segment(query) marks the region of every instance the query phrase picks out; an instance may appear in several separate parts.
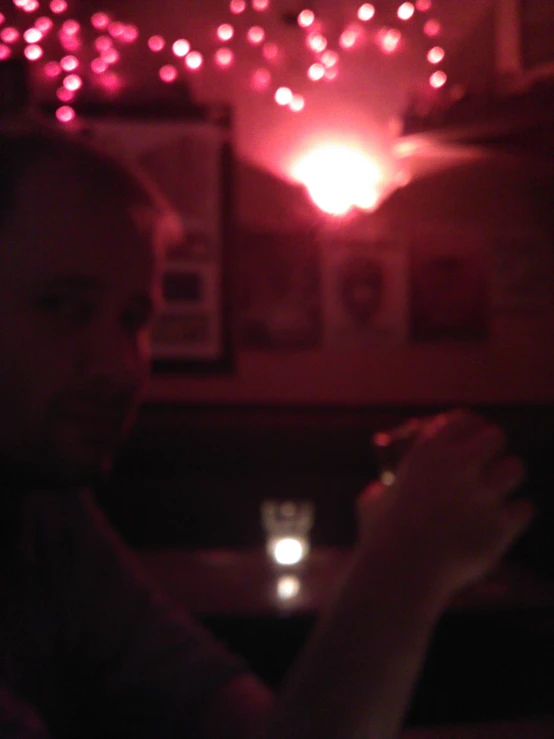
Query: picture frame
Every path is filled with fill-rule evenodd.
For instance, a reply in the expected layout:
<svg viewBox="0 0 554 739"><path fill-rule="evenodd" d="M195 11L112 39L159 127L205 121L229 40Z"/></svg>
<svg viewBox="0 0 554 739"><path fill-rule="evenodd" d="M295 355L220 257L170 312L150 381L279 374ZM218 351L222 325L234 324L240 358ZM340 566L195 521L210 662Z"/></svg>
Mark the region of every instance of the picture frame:
<svg viewBox="0 0 554 739"><path fill-rule="evenodd" d="M149 109L116 110L92 109L77 112L92 139L134 161L154 182L179 216L179 234L167 249L163 271L163 308L155 319L151 335L152 374L202 374L231 372L233 366L230 313L229 250L232 240L232 167L231 116L229 106L213 106L189 111L167 110L156 113Z"/></svg>

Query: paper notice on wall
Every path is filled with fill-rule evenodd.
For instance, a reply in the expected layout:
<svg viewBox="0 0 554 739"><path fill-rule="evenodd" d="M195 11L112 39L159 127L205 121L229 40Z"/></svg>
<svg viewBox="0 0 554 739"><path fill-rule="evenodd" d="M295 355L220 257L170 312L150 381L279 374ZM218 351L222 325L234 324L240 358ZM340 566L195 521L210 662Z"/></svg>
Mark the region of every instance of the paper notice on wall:
<svg viewBox="0 0 554 739"><path fill-rule="evenodd" d="M354 239L326 238L321 245L324 345L329 346L368 346L403 342L407 334L407 262L406 249L402 241L391 238L359 237Z"/></svg>

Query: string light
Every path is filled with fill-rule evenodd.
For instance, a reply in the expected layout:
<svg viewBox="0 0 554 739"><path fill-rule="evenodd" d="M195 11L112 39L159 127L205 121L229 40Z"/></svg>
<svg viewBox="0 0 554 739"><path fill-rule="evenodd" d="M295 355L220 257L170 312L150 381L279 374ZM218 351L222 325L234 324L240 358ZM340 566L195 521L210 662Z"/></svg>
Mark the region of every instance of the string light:
<svg viewBox="0 0 554 739"><path fill-rule="evenodd" d="M271 83L271 79L272 79L270 71L264 68L257 68L252 75L251 81L251 85L255 91L261 92L267 89Z"/></svg>
<svg viewBox="0 0 554 739"><path fill-rule="evenodd" d="M50 4L50 8L53 14L63 14L67 9L67 2L64 0L53 0Z"/></svg>
<svg viewBox="0 0 554 739"><path fill-rule="evenodd" d="M326 48L328 43L326 38L321 33L309 33L306 39L306 45L310 48L315 52L322 53Z"/></svg>
<svg viewBox="0 0 554 739"><path fill-rule="evenodd" d="M31 13L35 12L39 8L39 4L38 0L28 0L24 6L22 8L24 12Z"/></svg>
<svg viewBox="0 0 554 739"><path fill-rule="evenodd" d="M230 12L236 15L240 14L244 12L246 8L246 2L243 0L231 0L229 6Z"/></svg>
<svg viewBox="0 0 554 739"><path fill-rule="evenodd" d="M68 90L72 92L76 92L78 90L82 87L82 80L79 75L74 74L70 74L64 78L63 82L63 86Z"/></svg>
<svg viewBox="0 0 554 739"><path fill-rule="evenodd" d="M37 19L35 23L35 27L44 35L45 35L52 29L53 23L51 19L45 16Z"/></svg>
<svg viewBox="0 0 554 739"><path fill-rule="evenodd" d="M293 94L291 89L287 87L280 87L276 90L274 98L276 103L281 106L289 106L293 99Z"/></svg>
<svg viewBox="0 0 554 739"><path fill-rule="evenodd" d="M331 50L328 50L323 53L321 57L321 61L326 68L331 68L338 64L339 56L336 52Z"/></svg>
<svg viewBox="0 0 554 739"><path fill-rule="evenodd" d="M305 9L300 12L297 18L298 25L302 28L308 28L314 23L315 19L315 14L310 9Z"/></svg>
<svg viewBox="0 0 554 739"><path fill-rule="evenodd" d="M414 5L410 2L405 2L398 8L397 15L400 20L409 20L415 14L415 9Z"/></svg>
<svg viewBox="0 0 554 739"><path fill-rule="evenodd" d="M185 57L185 64L190 71L195 71L199 70L202 66L204 61L203 56L200 52L196 51L192 51Z"/></svg>
<svg viewBox="0 0 554 739"><path fill-rule="evenodd" d="M49 61L51 62L46 63L44 67L44 72L47 77L52 78L56 78L61 74L62 70L61 66L58 62L54 61Z"/></svg>
<svg viewBox="0 0 554 739"><path fill-rule="evenodd" d="M69 36L74 36L80 32L80 25L77 21L72 19L67 21L63 23L61 30L62 34Z"/></svg>
<svg viewBox="0 0 554 739"><path fill-rule="evenodd" d="M180 39L175 41L172 47L173 54L180 58L184 58L190 52L191 46L189 42L185 39Z"/></svg>
<svg viewBox="0 0 554 739"><path fill-rule="evenodd" d="M0 37L5 44L12 44L19 40L21 34L15 28L11 27L5 27L0 33Z"/></svg>
<svg viewBox="0 0 554 739"><path fill-rule="evenodd" d="M416 3L416 9L420 12L427 12L431 9L432 5L432 0L417 0Z"/></svg>
<svg viewBox="0 0 554 739"><path fill-rule="evenodd" d="M289 104L289 109L293 112L299 112L303 110L305 106L305 100L303 96L299 94L294 94Z"/></svg>
<svg viewBox="0 0 554 739"><path fill-rule="evenodd" d="M56 110L56 117L58 121L65 124L69 123L74 120L75 120L76 116L75 110L70 106L64 105L66 106L62 106Z"/></svg>
<svg viewBox="0 0 554 739"><path fill-rule="evenodd" d="M446 84L447 80L447 75L442 71L437 71L430 76L429 81L430 84L433 88L438 89L442 87Z"/></svg>
<svg viewBox="0 0 554 739"><path fill-rule="evenodd" d="M139 30L135 25L131 24L127 24L124 29L121 39L126 43L131 43L135 42L138 38L139 34Z"/></svg>
<svg viewBox="0 0 554 739"><path fill-rule="evenodd" d="M101 57L109 66L118 62L120 58L118 51L112 47L102 52Z"/></svg>
<svg viewBox="0 0 554 739"><path fill-rule="evenodd" d="M248 29L247 35L247 39L250 44L255 45L260 45L264 40L265 36L265 32L263 28L259 26L253 26Z"/></svg>
<svg viewBox="0 0 554 739"><path fill-rule="evenodd" d="M268 42L264 44L262 49L262 53L265 59L269 61L274 61L278 58L279 54L279 48L277 44L273 42Z"/></svg>
<svg viewBox="0 0 554 739"><path fill-rule="evenodd" d="M172 65L168 65L161 67L159 71L159 75L162 81L169 84L174 82L177 78L177 69Z"/></svg>
<svg viewBox="0 0 554 739"><path fill-rule="evenodd" d="M24 54L26 58L30 61L35 61L39 59L43 56L43 51L41 47L35 44L27 46L24 50Z"/></svg>
<svg viewBox="0 0 554 739"><path fill-rule="evenodd" d="M427 57L428 61L433 64L438 64L444 59L445 55L444 49L438 46L436 46L428 51Z"/></svg>
<svg viewBox="0 0 554 739"><path fill-rule="evenodd" d="M0 25L4 23L5 21L5 17L1 12L0 14Z"/></svg>
<svg viewBox="0 0 554 739"><path fill-rule="evenodd" d="M113 46L111 38L107 36L100 36L95 40L94 44L98 52L103 53L108 51Z"/></svg>
<svg viewBox="0 0 554 739"><path fill-rule="evenodd" d="M7 46L4 44L0 43L0 61L2 61L8 59L11 55L11 49Z"/></svg>
<svg viewBox="0 0 554 739"><path fill-rule="evenodd" d="M165 40L162 36L158 35L153 35L148 40L148 45L151 51L156 53L161 51L165 46Z"/></svg>
<svg viewBox="0 0 554 739"><path fill-rule="evenodd" d="M357 12L357 16L360 21L366 22L372 19L375 14L375 10L374 6L368 3L365 3L359 7Z"/></svg>
<svg viewBox="0 0 554 739"><path fill-rule="evenodd" d="M390 28L388 29L383 29L378 35L378 42L382 51L388 54L394 53L398 48L402 37L401 33L398 29Z"/></svg>
<svg viewBox="0 0 554 739"><path fill-rule="evenodd" d="M441 30L441 26L439 22L435 19L429 19L424 25L423 30L426 35L430 37L438 36Z"/></svg>
<svg viewBox="0 0 554 739"><path fill-rule="evenodd" d="M96 12L91 17L91 23L93 27L97 30L103 30L107 29L111 21L110 17L106 13L102 12Z"/></svg>
<svg viewBox="0 0 554 739"><path fill-rule="evenodd" d="M66 72L71 72L78 68L79 64L79 60L74 56L68 55L63 57L60 63L61 68Z"/></svg>
<svg viewBox="0 0 554 739"><path fill-rule="evenodd" d="M309 78L313 81L319 81L324 77L326 68L322 63L316 62L311 65L308 70L307 74Z"/></svg>
<svg viewBox="0 0 554 739"><path fill-rule="evenodd" d="M234 55L231 49L226 47L222 47L216 51L214 56L216 65L221 68L227 68L232 65L234 59Z"/></svg>
<svg viewBox="0 0 554 739"><path fill-rule="evenodd" d="M94 59L93 59L90 66L93 73L98 75L104 73L108 69L108 65L105 59L99 57Z"/></svg>
<svg viewBox="0 0 554 739"><path fill-rule="evenodd" d="M225 42L229 41L233 38L234 34L234 27L228 23L224 23L219 26L217 30L217 36L220 41Z"/></svg>
<svg viewBox="0 0 554 739"><path fill-rule="evenodd" d="M23 37L25 41L29 44L35 44L42 40L43 36L42 32L36 28L29 28L24 32Z"/></svg>
<svg viewBox="0 0 554 739"><path fill-rule="evenodd" d="M107 30L110 35L114 38L118 38L122 37L125 31L125 26L122 22L116 21L112 21L108 26Z"/></svg>
<svg viewBox="0 0 554 739"><path fill-rule="evenodd" d="M75 92L68 89L62 86L56 91L56 95L59 100L66 103L71 102L75 96Z"/></svg>
<svg viewBox="0 0 554 739"><path fill-rule="evenodd" d="M252 8L256 11L262 12L267 10L269 7L269 0L252 0Z"/></svg>

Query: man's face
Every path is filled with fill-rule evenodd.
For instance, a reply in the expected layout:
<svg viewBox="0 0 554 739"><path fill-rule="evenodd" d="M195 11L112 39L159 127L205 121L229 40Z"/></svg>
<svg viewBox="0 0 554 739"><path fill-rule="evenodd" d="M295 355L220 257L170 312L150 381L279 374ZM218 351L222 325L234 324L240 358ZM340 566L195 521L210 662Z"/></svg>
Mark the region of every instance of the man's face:
<svg viewBox="0 0 554 739"><path fill-rule="evenodd" d="M110 470L114 454L132 424L149 373L148 330L153 310L159 301L159 266L154 253L151 235L133 228L133 217L118 201L117 194L92 192L77 165L46 160L35 164L19 188L12 217L0 236L0 476L17 474L30 484L87 484Z"/></svg>

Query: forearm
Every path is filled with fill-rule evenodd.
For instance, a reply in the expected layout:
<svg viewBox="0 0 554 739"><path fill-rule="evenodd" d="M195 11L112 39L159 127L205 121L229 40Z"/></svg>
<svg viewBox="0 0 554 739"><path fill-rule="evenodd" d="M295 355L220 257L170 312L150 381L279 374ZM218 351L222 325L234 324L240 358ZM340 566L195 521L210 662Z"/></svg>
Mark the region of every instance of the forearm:
<svg viewBox="0 0 554 739"><path fill-rule="evenodd" d="M322 618L293 671L276 706L274 721L269 733L269 739L387 739L395 736L402 720L433 629L445 604L445 597L431 590L428 577L421 576L411 567L408 555L402 554L396 543L383 540L366 543L356 554L348 573L328 610Z"/></svg>

